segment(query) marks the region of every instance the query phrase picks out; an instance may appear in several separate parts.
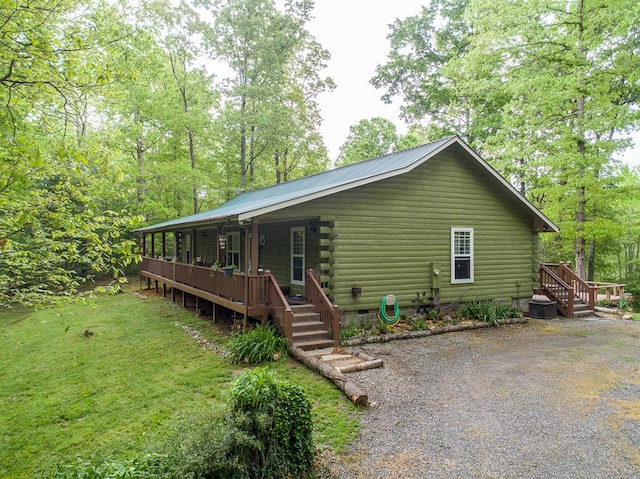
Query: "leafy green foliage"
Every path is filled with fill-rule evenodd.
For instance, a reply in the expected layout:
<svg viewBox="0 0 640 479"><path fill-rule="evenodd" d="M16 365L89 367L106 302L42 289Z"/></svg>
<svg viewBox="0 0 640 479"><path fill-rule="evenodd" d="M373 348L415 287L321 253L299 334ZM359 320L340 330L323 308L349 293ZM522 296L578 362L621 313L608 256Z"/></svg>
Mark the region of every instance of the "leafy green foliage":
<svg viewBox="0 0 640 479"><path fill-rule="evenodd" d="M233 335L227 346L227 350L233 355L235 362L242 362L250 364L258 364L268 361L276 360L287 356L287 339L279 335L276 329L270 325L264 326L260 325L246 333L239 332Z"/></svg>
<svg viewBox="0 0 640 479"><path fill-rule="evenodd" d="M379 330L377 324L371 324L371 322L363 318L364 319L350 319L345 325L340 327L340 340L348 339L353 337L364 336L372 334L376 334Z"/></svg>
<svg viewBox="0 0 640 479"><path fill-rule="evenodd" d="M311 403L305 391L298 385L276 377L273 371L264 368L251 371L246 371L235 379L231 385L229 406L232 415L229 424L233 431L229 452L235 459L244 477L251 478L258 477L273 478L302 477L313 465L314 452L312 432L313 426Z"/></svg>
<svg viewBox="0 0 640 479"><path fill-rule="evenodd" d="M222 82L224 101L221 118L226 133L223 139L228 187L255 188L293 178L303 171L323 169L327 166L326 150L317 132L320 116L316 98L320 93L334 88L333 80L319 76L329 58L329 53L319 45L304 27L311 18L312 2L286 2L283 9L278 9L274 0L251 0L229 1L199 0L198 4L210 11L216 20L202 29L208 54L226 64L231 72Z"/></svg>
<svg viewBox="0 0 640 479"><path fill-rule="evenodd" d="M628 230L625 222L614 220L620 213L613 206L628 201L637 205L637 195L621 193L626 174L613 159L615 154L629 147L628 133L639 126L638 106L640 95L637 73L640 68L640 58L634 53L639 40L637 6L633 0L581 2L496 2L492 0L434 0L417 15L393 23L389 37L391 46L387 64L378 67L372 82L376 87L386 88L385 101L397 95L403 102L402 113L411 123L425 121L432 137L458 133L489 160L498 171L560 227L558 235L544 235L544 260L557 261L573 256L575 268L581 277L591 280L602 263L595 255L611 253L609 248ZM633 218L634 208L626 204L624 217ZM630 242L618 254L629 253ZM635 12L621 17L620 12Z"/></svg>
<svg viewBox="0 0 640 479"><path fill-rule="evenodd" d="M487 323L490 323L496 326L499 324L497 320L521 317L522 313L513 306L502 302L503 301L475 300L477 301L466 302L461 305L459 312L460 317L472 319L477 319Z"/></svg>
<svg viewBox="0 0 640 479"><path fill-rule="evenodd" d="M154 454L148 454L139 459L118 462L120 461L110 460L105 457L99 459L93 462L91 461L79 460L73 464L58 464L46 477L46 479L151 479L165 477L164 472L167 467L166 463L168 459L166 456Z"/></svg>
<svg viewBox="0 0 640 479"><path fill-rule="evenodd" d="M128 232L134 226L134 217L108 210L96 211L90 203L88 186L67 176L53 178L39 189L33 189L28 197L8 201L0 195L0 237L4 236L0 244L0 306L6 307L18 304L28 306L35 306L67 300L77 294L79 285L89 280L94 276L108 274L114 279L116 288L124 278L124 271L128 265L137 260L136 242Z"/></svg>
<svg viewBox="0 0 640 479"><path fill-rule="evenodd" d="M162 449L162 455L166 458L164 462L164 477L175 479L226 477L237 477L237 468L233 459L228 457L229 441L232 431L227 427L224 410L215 410L207 413L199 412L194 414L177 425L170 434L167 442Z"/></svg>
<svg viewBox="0 0 640 479"><path fill-rule="evenodd" d="M337 167L343 166L383 155L422 144L426 142L426 137L419 128L413 128L405 135L398 134L396 127L391 121L377 116L368 120L364 119L355 125L351 126L349 135L340 148L339 158L336 163Z"/></svg>

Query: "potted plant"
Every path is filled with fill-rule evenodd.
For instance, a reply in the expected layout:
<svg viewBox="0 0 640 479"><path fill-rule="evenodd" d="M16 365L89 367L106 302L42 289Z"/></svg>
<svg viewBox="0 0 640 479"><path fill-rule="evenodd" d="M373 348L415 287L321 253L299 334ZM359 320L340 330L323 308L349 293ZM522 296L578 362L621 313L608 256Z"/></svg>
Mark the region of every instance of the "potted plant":
<svg viewBox="0 0 640 479"><path fill-rule="evenodd" d="M226 278L227 277L231 277L233 276L233 272L236 268L236 266L234 265L228 265L221 268Z"/></svg>
<svg viewBox="0 0 640 479"><path fill-rule="evenodd" d="M220 261L215 261L211 266L211 276L213 276L221 269L221 265Z"/></svg>

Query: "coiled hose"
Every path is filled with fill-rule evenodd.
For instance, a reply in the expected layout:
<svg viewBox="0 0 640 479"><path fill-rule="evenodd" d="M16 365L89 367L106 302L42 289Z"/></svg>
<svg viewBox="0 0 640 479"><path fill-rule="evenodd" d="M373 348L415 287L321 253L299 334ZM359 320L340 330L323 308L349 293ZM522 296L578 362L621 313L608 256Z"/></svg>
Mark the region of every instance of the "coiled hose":
<svg viewBox="0 0 640 479"><path fill-rule="evenodd" d="M400 310L398 302L394 295L388 295L383 297L381 301L378 315L378 319L385 324L394 325L398 322L400 314ZM392 318L387 315L386 311L387 305L387 301L393 302L394 308L394 315Z"/></svg>

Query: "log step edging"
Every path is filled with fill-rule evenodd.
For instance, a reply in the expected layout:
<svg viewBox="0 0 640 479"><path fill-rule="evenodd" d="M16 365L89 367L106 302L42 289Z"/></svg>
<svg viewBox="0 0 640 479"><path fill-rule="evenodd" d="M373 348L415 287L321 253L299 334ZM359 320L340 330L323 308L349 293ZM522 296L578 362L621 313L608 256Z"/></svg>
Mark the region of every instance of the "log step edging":
<svg viewBox="0 0 640 479"><path fill-rule="evenodd" d="M355 346L373 343L382 343L395 340L420 338L428 336L453 332L475 329L494 327L493 323L487 323L480 321L465 321L460 323L441 326L437 326L421 331L408 331L400 333L394 333L375 335L346 339L341 342L341 346ZM511 318L498 320L498 325L517 324L523 324L528 322L528 318L525 317L521 318Z"/></svg>

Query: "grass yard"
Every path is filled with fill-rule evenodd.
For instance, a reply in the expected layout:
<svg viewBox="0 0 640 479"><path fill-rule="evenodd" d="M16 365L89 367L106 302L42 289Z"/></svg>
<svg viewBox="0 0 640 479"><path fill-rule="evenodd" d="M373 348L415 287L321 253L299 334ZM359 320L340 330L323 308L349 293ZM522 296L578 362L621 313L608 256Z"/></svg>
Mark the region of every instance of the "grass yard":
<svg viewBox="0 0 640 479"><path fill-rule="evenodd" d="M131 458L162 445L181 422L192 416L223 407L227 387L239 368L212 351L204 350L180 328L184 325L195 326L211 340L223 345L229 336L179 306L160 298L141 299L129 291L120 295L97 297L94 306L74 305L32 312L0 312L1 347L0 370L0 477L33 477L49 470L54 463L107 456L118 458ZM358 420L354 406L330 383L292 360L272 364L279 374L305 387L314 403L316 443L339 450L356 436Z"/></svg>

